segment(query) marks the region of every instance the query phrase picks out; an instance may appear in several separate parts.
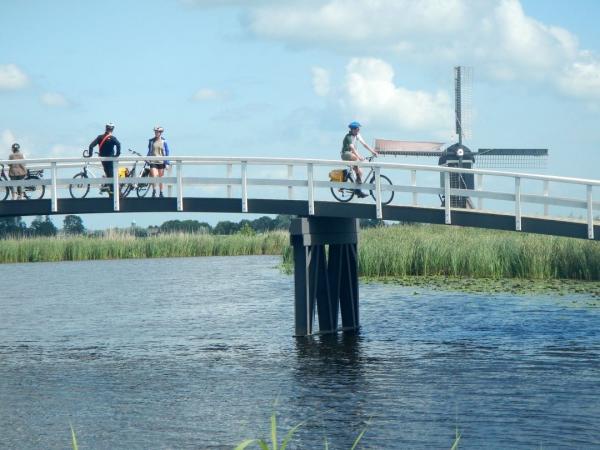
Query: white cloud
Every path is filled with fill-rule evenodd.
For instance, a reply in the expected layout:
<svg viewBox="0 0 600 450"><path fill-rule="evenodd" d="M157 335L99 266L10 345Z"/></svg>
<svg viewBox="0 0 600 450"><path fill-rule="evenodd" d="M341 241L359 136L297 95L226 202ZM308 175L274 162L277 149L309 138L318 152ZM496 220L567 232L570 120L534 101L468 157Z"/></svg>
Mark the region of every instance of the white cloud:
<svg viewBox="0 0 600 450"><path fill-rule="evenodd" d="M0 150L0 159L4 159L4 156L2 156L5 152L7 155L11 148L13 143L17 142L16 136L14 134L10 129L6 129L2 131L0 136L0 140L2 147Z"/></svg>
<svg viewBox="0 0 600 450"><path fill-rule="evenodd" d="M79 157L82 151L81 146L72 145L66 144L54 144L50 149L48 157L52 158L71 157Z"/></svg>
<svg viewBox="0 0 600 450"><path fill-rule="evenodd" d="M7 64L5 65L0 65L0 90L13 90L20 89L24 87L28 84L29 80L27 76L19 67L14 64Z"/></svg>
<svg viewBox="0 0 600 450"><path fill-rule="evenodd" d="M316 94L320 96L326 96L330 91L330 76L329 72L325 69L320 67L312 67L312 80L313 88Z"/></svg>
<svg viewBox="0 0 600 450"><path fill-rule="evenodd" d="M596 60L585 62L574 62L571 66L567 67L561 75L558 81L559 86L565 93L591 101L600 100L600 62Z"/></svg>
<svg viewBox="0 0 600 450"><path fill-rule="evenodd" d="M363 120L396 127L400 126L408 130L435 129L439 133L447 128L452 122L452 107L448 94L442 91L433 93L417 90L411 90L395 85L394 80L394 70L389 64L381 60L372 58L362 59L355 58L351 60L346 69L345 95L342 107Z"/></svg>
<svg viewBox="0 0 600 450"><path fill-rule="evenodd" d="M40 99L43 104L52 107L68 107L71 103L61 94L53 92L48 92L41 95Z"/></svg>
<svg viewBox="0 0 600 450"><path fill-rule="evenodd" d="M536 82L548 82L562 92L579 97L598 97L595 72L600 63L600 58L580 48L576 35L563 28L548 25L526 14L519 0L288 0L284 2L245 2L244 24L249 32L257 36L293 45L314 47L352 56L358 55L380 57L410 64L424 64L447 68L459 64L476 66L479 76L505 80L524 80ZM195 0L203 5L220 4L217 0ZM243 7L243 2L228 2Z"/></svg>
<svg viewBox="0 0 600 450"><path fill-rule="evenodd" d="M193 95L192 99L196 101L208 101L221 100L227 97L227 93L207 88L201 88Z"/></svg>

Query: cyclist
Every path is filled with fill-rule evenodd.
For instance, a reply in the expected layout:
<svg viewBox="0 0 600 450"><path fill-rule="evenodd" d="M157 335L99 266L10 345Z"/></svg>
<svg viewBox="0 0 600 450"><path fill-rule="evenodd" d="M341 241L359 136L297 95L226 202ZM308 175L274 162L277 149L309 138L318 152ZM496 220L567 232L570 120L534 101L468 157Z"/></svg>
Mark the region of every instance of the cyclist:
<svg viewBox="0 0 600 450"><path fill-rule="evenodd" d="M147 156L169 156L169 150L168 145L162 134L164 132L164 128L160 126L156 126L154 129L155 136L153 138L149 139ZM165 167L169 165L169 161L165 160L166 161L152 161L150 165L150 177L163 177ZM163 197L163 183L159 183L160 192L159 193L159 197ZM153 190L152 197L156 197L156 184L153 184Z"/></svg>
<svg viewBox="0 0 600 450"><path fill-rule="evenodd" d="M9 170L9 176L11 180L21 180L25 178L27 171L24 164L11 164ZM9 156L9 160L20 160L24 159L24 157L20 150L20 146L17 142L12 145L12 152ZM20 185L16 187L17 195L18 200L23 198L23 189ZM11 192L13 201L15 198L15 188L11 186Z"/></svg>
<svg viewBox="0 0 600 450"><path fill-rule="evenodd" d="M100 157L113 157L111 156L119 157L121 152L121 145L117 138L112 135L115 125L110 122L105 125L105 130L104 134L98 136L90 143L88 151L87 157L91 157L93 154L93 148L98 144L98 152ZM111 178L113 177L113 162L109 161L102 161L103 168L106 177ZM106 187L106 189L111 196L112 194L112 184Z"/></svg>
<svg viewBox="0 0 600 450"><path fill-rule="evenodd" d="M359 133L361 125L359 122L353 121L348 125L349 131L344 138L341 154L342 160L347 161L361 161L366 159L359 154L356 143L358 141L370 152L374 155L379 154L367 144ZM358 184L362 183L362 171L359 166L354 166L353 169L356 174L356 180ZM356 190L356 195L361 198L368 196L359 189Z"/></svg>

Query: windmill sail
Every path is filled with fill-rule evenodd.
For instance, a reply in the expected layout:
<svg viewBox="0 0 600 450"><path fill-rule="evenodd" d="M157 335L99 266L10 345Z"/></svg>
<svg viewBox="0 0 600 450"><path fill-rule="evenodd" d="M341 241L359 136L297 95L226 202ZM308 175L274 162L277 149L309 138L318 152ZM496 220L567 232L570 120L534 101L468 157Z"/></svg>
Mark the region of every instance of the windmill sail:
<svg viewBox="0 0 600 450"><path fill-rule="evenodd" d="M455 76L454 84L455 96L455 128L459 140L459 144L463 144L463 140L472 138L472 88L473 72L472 67L458 66L454 68Z"/></svg>
<svg viewBox="0 0 600 450"><path fill-rule="evenodd" d="M407 156L429 156L439 157L442 153L441 147L445 144L440 142L420 141L404 141L396 140L376 139L375 144L375 150L379 152L382 155Z"/></svg>
<svg viewBox="0 0 600 450"><path fill-rule="evenodd" d="M479 149L475 156L478 168L545 168L547 163L548 153L548 149L497 149L491 148L489 149Z"/></svg>

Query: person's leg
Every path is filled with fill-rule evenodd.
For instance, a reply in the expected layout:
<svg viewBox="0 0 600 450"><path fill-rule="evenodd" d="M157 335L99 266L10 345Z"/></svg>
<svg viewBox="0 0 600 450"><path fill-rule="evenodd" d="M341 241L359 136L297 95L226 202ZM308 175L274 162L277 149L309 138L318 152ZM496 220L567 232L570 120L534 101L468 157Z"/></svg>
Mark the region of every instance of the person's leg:
<svg viewBox="0 0 600 450"><path fill-rule="evenodd" d="M113 163L110 161L102 161L102 164L105 175L105 177L110 178L114 177L113 176ZM110 193L108 194L112 193L112 183L107 183L106 185L105 183L105 189Z"/></svg>
<svg viewBox="0 0 600 450"><path fill-rule="evenodd" d="M358 184L362 184L362 171L360 167L358 166L353 166L354 171L356 175L356 183ZM368 195L364 193L363 193L361 189L362 188L358 188L354 191L358 197L365 197ZM359 160L357 156L353 154L352 155L352 159L353 161L357 161Z"/></svg>
<svg viewBox="0 0 600 450"><path fill-rule="evenodd" d="M23 191L24 188L21 186L17 186L17 197L18 199L22 199L24 198ZM25 177L25 175L22 175L15 178L18 180L23 180Z"/></svg>
<svg viewBox="0 0 600 450"><path fill-rule="evenodd" d="M151 166L150 169L149 176L152 177L157 177L158 173L158 169L154 168L156 167ZM153 190L152 197L155 197L156 195L156 183L153 182L152 185Z"/></svg>
<svg viewBox="0 0 600 450"><path fill-rule="evenodd" d="M16 196L16 188L13 186L10 187L11 196L12 200L15 200ZM12 176L10 176L11 181L16 179Z"/></svg>
<svg viewBox="0 0 600 450"><path fill-rule="evenodd" d="M158 169L158 176L162 178L164 175L164 165L163 167ZM159 185L160 193L160 197L163 197L163 184L161 181Z"/></svg>

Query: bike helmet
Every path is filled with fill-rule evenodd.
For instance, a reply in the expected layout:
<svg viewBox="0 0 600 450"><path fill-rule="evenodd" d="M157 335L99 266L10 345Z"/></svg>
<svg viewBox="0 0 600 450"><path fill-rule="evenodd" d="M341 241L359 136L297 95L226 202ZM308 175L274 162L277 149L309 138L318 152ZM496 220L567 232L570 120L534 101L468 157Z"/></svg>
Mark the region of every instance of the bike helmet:
<svg viewBox="0 0 600 450"><path fill-rule="evenodd" d="M355 121L353 121L347 126L351 129L357 129L361 127L361 124L359 122Z"/></svg>
<svg viewBox="0 0 600 450"><path fill-rule="evenodd" d="M18 151L20 149L20 145L18 143L14 143L12 146L12 150L14 151Z"/></svg>
<svg viewBox="0 0 600 450"><path fill-rule="evenodd" d="M154 127L154 131L157 132L161 132L161 134L164 130L164 128L160 126L159 127L158 125Z"/></svg>
<svg viewBox="0 0 600 450"><path fill-rule="evenodd" d="M108 123L107 123L105 127L107 131L111 131L114 130L115 126L114 123L110 122Z"/></svg>

